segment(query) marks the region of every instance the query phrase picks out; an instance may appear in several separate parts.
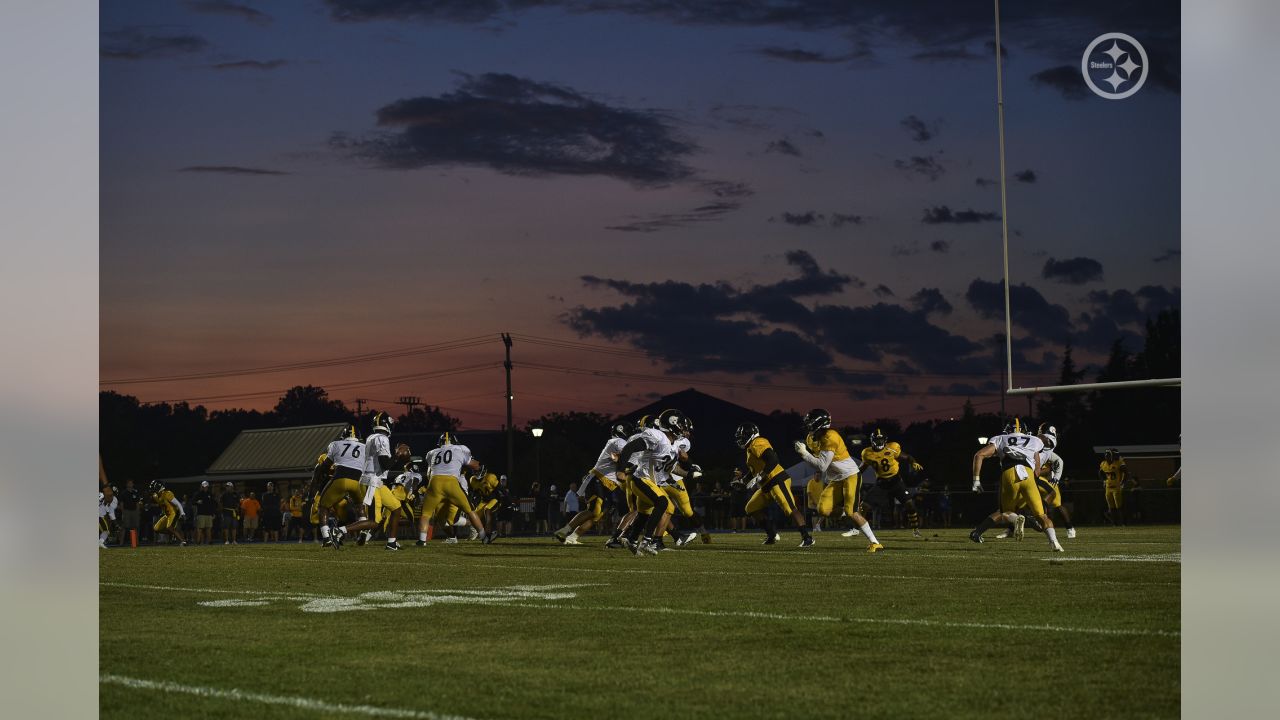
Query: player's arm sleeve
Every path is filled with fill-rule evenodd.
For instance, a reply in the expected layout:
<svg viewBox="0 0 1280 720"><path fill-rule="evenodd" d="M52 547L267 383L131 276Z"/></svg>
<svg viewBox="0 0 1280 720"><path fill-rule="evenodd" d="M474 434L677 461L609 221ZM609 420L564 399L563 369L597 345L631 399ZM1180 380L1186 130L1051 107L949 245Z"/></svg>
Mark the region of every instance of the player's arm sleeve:
<svg viewBox="0 0 1280 720"><path fill-rule="evenodd" d="M630 457L637 452L643 451L647 446L642 437L629 441L619 450L618 469L629 473L635 468L634 464L630 462Z"/></svg>
<svg viewBox="0 0 1280 720"><path fill-rule="evenodd" d="M180 502L175 498L171 499L170 502L173 506L175 506L179 514L185 514L184 508Z"/></svg>
<svg viewBox="0 0 1280 720"><path fill-rule="evenodd" d="M774 467L780 466L780 462L776 450L771 447L764 451L761 457L764 464L762 472L762 477L768 478Z"/></svg>

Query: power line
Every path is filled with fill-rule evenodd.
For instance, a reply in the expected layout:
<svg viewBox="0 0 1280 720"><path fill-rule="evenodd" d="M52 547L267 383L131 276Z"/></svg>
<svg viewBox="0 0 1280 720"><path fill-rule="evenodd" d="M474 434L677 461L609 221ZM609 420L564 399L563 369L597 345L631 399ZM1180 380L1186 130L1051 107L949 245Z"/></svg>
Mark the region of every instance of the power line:
<svg viewBox="0 0 1280 720"><path fill-rule="evenodd" d="M427 345L319 360L305 361L253 368L172 375L121 379L100 381L99 385L121 385L206 379L295 371L354 364L400 358L467 348L487 343L493 339L491 334Z"/></svg>

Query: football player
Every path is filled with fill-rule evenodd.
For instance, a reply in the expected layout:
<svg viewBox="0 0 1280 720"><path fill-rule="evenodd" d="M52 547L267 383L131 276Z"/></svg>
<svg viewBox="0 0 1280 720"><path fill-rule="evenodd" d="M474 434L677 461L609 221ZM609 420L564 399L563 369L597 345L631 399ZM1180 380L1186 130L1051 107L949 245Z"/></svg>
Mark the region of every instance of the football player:
<svg viewBox="0 0 1280 720"><path fill-rule="evenodd" d="M117 516L119 505L119 501L114 492L114 488L109 485L103 485L99 495L98 517L99 537L99 548L107 549L106 539L117 522Z"/></svg>
<svg viewBox="0 0 1280 720"><path fill-rule="evenodd" d="M635 434L633 426L625 420L619 420L612 425L610 438L600 453L595 465L584 477L578 493L585 501L584 509L575 515L566 525L555 532L554 537L563 544L581 544L578 538L578 530L585 531L605 517L605 506L612 505L614 493L619 487L617 476L617 465L613 456L621 451L630 436Z"/></svg>
<svg viewBox="0 0 1280 720"><path fill-rule="evenodd" d="M416 464L411 464L391 482L390 492L401 504L400 513L388 513L383 522L383 530L389 537L395 537L397 528L393 523L398 523L402 515L406 518L411 526L415 523L414 510L412 506L415 490L422 484L422 476Z"/></svg>
<svg viewBox="0 0 1280 720"><path fill-rule="evenodd" d="M647 554L656 555L660 548L658 535L661 521L670 503L666 495L658 485L658 479L662 477L661 470L676 455L672 445L677 432L674 428L661 426L655 419L652 427L645 427L629 439L623 447L613 458L620 472L626 475L631 493L628 499L634 503L635 510L627 539L635 556Z"/></svg>
<svg viewBox="0 0 1280 720"><path fill-rule="evenodd" d="M841 507L857 528L870 541L866 552L873 553L883 550L868 522L857 510L862 481L859 464L848 452L844 441L836 430L831 429L831 416L825 409L813 409L803 420L806 436L805 441L797 441L794 446L802 459L816 469L814 480L810 482L809 493L816 492L818 497L816 511L819 517L829 517L836 507Z"/></svg>
<svg viewBox="0 0 1280 720"><path fill-rule="evenodd" d="M1043 505L1050 516L1067 528L1067 539L1076 538L1076 532L1067 510L1062 504L1060 484L1064 468L1064 462L1060 456L1056 454L1057 440L1056 428L1048 423L1042 423L1035 434L1044 443L1046 454L1042 459L1041 469L1035 480ZM1009 529L995 537L1002 540L1013 535ZM1038 531L1043 533L1044 528L1032 525ZM1020 504L1019 510L1025 509L1025 504Z"/></svg>
<svg viewBox="0 0 1280 720"><path fill-rule="evenodd" d="M703 517L693 509L685 482L702 476L700 468L689 460L693 422L679 410L667 409L660 414L658 422L665 427L671 427L675 432L675 438L672 443L674 454L667 466L661 469L662 478L660 484L669 501L668 509L660 525L659 539L670 525L676 546L683 546L700 535L704 543L710 543L711 538ZM697 529L680 531L672 523L677 512Z"/></svg>
<svg viewBox="0 0 1280 720"><path fill-rule="evenodd" d="M427 539L427 528L440 506L446 502L458 507L481 536L484 543L489 544L498 536L496 531L486 532L484 524L473 510L466 493L463 467L479 470L481 463L473 457L468 447L457 443L453 433L447 432L441 435L436 448L427 454L429 478L419 519L419 545L424 545Z"/></svg>
<svg viewBox="0 0 1280 720"><path fill-rule="evenodd" d="M411 461L411 451L408 445L398 444L393 460L389 438L393 423L391 417L382 411L374 413L371 432L365 442L363 450L363 469L360 478L357 504L359 517L356 522L334 528L330 535L334 547L340 549L344 538L351 533L368 533L382 524L384 510L392 514L392 528L394 532L401 504L385 485L388 472L405 467ZM385 550L398 551L400 547L393 533L387 536ZM371 535L363 534L358 540L361 545Z"/></svg>
<svg viewBox="0 0 1280 720"><path fill-rule="evenodd" d="M973 481L972 490L978 493L982 492L980 473L984 460L994 456L998 458L1001 468L999 509L984 519L970 534L970 540L982 544L984 531L1001 524L1012 524L1015 539L1020 541L1024 538L1025 518L1015 512L1023 502L1044 528L1052 551L1063 552L1052 523L1045 513L1034 479L1041 471L1043 443L1038 437L1024 433L1020 422L1016 419L1000 435L990 438L987 444L974 454L972 464Z"/></svg>
<svg viewBox="0 0 1280 720"><path fill-rule="evenodd" d="M365 464L365 444L358 436L354 425L348 425L329 445L326 452L321 455L313 472L312 487L318 489L319 495L313 507L323 547L334 547L340 549L340 545L335 545L331 539L330 516L339 506L358 507L362 505L363 493L360 483ZM338 522L342 522L342 516L338 516Z"/></svg>
<svg viewBox="0 0 1280 720"><path fill-rule="evenodd" d="M165 488L159 480L152 480L148 487L153 502L161 508L162 513L153 526L155 533L169 533L179 540L183 547L188 544L180 528L180 522L185 516L185 512L181 504L176 498L173 492Z"/></svg>
<svg viewBox="0 0 1280 720"><path fill-rule="evenodd" d="M877 478L876 484L878 489L903 506L914 537L921 538L920 517L911 493L906 486L904 476L904 468L918 469L919 465L909 456L904 454L898 442L889 442L880 429L876 429L869 438L870 447L863 449L860 459L874 468Z"/></svg>
<svg viewBox="0 0 1280 720"><path fill-rule="evenodd" d="M768 440L760 436L760 430L754 423L744 422L735 429L735 441L738 447L746 451L746 465L751 478L747 488L755 488L745 507L746 513L754 517L766 530L765 544L776 544L778 537L777 530L773 521L765 511L769 501L774 502L785 515L790 515L799 529L802 539L800 547L805 548L812 547L815 543L802 511L796 504L791 487L792 480L781 465L777 453ZM745 477L741 468L735 468L735 478Z"/></svg>
<svg viewBox="0 0 1280 720"><path fill-rule="evenodd" d="M471 490L475 498L473 505L474 510L486 527L497 529L495 514L499 503L497 489L498 491L499 479L497 475L483 467L477 472L475 480L471 484ZM478 538L478 532L475 527L470 527L470 539Z"/></svg>
<svg viewBox="0 0 1280 720"><path fill-rule="evenodd" d="M1105 452L1103 461L1099 464L1099 479L1104 482L1104 494L1111 521L1114 526L1124 526L1123 507L1123 492L1128 481L1128 473L1123 456L1113 447Z"/></svg>
<svg viewBox="0 0 1280 720"><path fill-rule="evenodd" d="M615 477L620 487L619 489L626 506L627 512L620 521L610 539L606 544L606 548L632 547L631 538L627 535L638 516L635 493L624 462L619 462L614 458L617 469ZM641 417L637 422L634 433L626 439L627 443L641 437L644 431L651 426L651 417L647 415Z"/></svg>

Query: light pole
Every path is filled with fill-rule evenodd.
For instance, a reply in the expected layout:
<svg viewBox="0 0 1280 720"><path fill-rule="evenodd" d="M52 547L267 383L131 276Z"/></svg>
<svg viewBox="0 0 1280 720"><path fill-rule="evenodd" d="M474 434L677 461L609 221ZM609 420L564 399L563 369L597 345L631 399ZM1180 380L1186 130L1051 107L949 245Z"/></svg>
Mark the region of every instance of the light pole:
<svg viewBox="0 0 1280 720"><path fill-rule="evenodd" d="M540 444L539 440L543 434L544 430L543 428L532 428L531 432L535 440L535 480L540 486Z"/></svg>

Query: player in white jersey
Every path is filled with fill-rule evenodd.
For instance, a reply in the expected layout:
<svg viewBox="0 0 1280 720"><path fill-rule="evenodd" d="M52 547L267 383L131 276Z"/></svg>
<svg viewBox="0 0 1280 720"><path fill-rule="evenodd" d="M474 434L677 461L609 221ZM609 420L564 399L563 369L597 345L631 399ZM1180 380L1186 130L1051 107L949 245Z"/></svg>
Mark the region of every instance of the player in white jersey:
<svg viewBox="0 0 1280 720"><path fill-rule="evenodd" d="M712 541L703 518L693 510L686 482L701 476L701 469L691 462L689 455L691 448L692 421L679 410L669 409L662 412L658 418L659 426L673 428L676 432L672 444L673 456L662 469L663 478L659 484L669 500L669 505L659 530L660 541L669 525L677 546L683 546L700 535L705 543ZM694 528L678 529L673 522L677 513Z"/></svg>
<svg viewBox="0 0 1280 720"><path fill-rule="evenodd" d="M458 508L480 535L485 544L491 543L497 536L497 531L486 532L483 523L470 504L463 468L478 470L483 466L473 457L468 447L457 443L453 433L447 432L440 436L437 447L427 455L428 479L419 521L419 546L426 546L428 527L437 509L446 502Z"/></svg>
<svg viewBox="0 0 1280 720"><path fill-rule="evenodd" d="M637 516L630 530L629 540L634 554L658 554L660 523L670 504L669 500L658 484L658 480L665 477L664 468L676 457L672 444L679 431L673 426L661 424L661 419L653 424L657 427L646 428L630 438L615 459L620 470L628 475L635 500Z"/></svg>
<svg viewBox="0 0 1280 720"><path fill-rule="evenodd" d="M109 485L103 485L99 497L98 516L99 538L99 548L107 549L106 540L109 533L116 524L118 515L119 501L114 492L114 488Z"/></svg>
<svg viewBox="0 0 1280 720"><path fill-rule="evenodd" d="M632 479L625 467L625 460L615 460L616 466L616 479L619 485L619 493L625 501L626 512L617 525L611 538L606 544L606 548L631 548L629 537L624 536L630 529L639 514L636 507L635 493L632 484ZM638 420L634 429L634 433L626 438L626 442L630 442L637 437L657 419L645 414Z"/></svg>
<svg viewBox="0 0 1280 720"><path fill-rule="evenodd" d="M411 449L403 443L398 446L393 460L389 438L393 421L385 412L376 412L373 417L373 426L362 451L364 464L359 483L359 518L356 522L337 527L330 533L334 548L340 548L344 537L348 534L371 531L383 523L383 510L392 513L392 520L385 550L395 551L400 549L394 534L401 504L386 486L385 480L389 471L402 469L411 459ZM361 544L370 536L363 534Z"/></svg>
<svg viewBox="0 0 1280 720"><path fill-rule="evenodd" d="M990 439L988 443L973 456L973 492L982 492L980 473L984 459L997 456L1002 468L1000 490L999 509L984 519L970 534L970 539L977 544L983 542L982 534L987 530L1001 524L1012 525L1015 539L1020 541L1024 537L1025 519L1015 511L1024 503L1044 528L1052 551L1062 552L1063 548L1058 542L1053 524L1044 512L1035 478L1041 471L1044 443L1037 437L1023 432L1020 421L1016 419L1004 432Z"/></svg>
<svg viewBox="0 0 1280 720"><path fill-rule="evenodd" d="M329 517L331 513L336 513L339 508L345 506L354 508L362 505L363 493L360 483L365 464L365 442L358 437L354 425L348 425L328 446L313 471L312 487L318 488L317 515L319 531L325 547L334 546L330 537ZM310 497L310 488L303 494Z"/></svg>
<svg viewBox="0 0 1280 720"><path fill-rule="evenodd" d="M578 534L580 530L584 532L603 518L607 507L612 505L614 493L618 488L617 465L613 457L625 446L628 437L634 433L633 425L621 420L613 424L611 431L612 435L599 455L594 467L583 478L578 493L584 501L584 509L571 518L568 523L553 534L561 544L579 545Z"/></svg>

